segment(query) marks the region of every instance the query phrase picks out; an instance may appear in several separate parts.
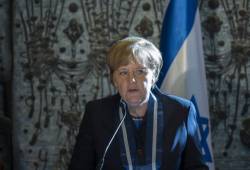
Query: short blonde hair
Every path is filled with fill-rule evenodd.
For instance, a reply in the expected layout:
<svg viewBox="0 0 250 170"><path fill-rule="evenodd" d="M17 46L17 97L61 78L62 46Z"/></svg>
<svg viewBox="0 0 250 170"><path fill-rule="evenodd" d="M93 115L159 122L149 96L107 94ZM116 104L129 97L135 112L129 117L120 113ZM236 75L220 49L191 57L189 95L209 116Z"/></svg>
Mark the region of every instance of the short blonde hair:
<svg viewBox="0 0 250 170"><path fill-rule="evenodd" d="M154 44L147 40L139 37L128 37L118 41L114 44L111 47L108 52L107 57L107 64L109 68L111 76L111 81L113 76L114 71L118 69L121 65L122 66L126 65L132 62L143 64L148 68L152 70L154 74L154 83L157 80L162 66L162 57L160 52L156 46Z"/></svg>

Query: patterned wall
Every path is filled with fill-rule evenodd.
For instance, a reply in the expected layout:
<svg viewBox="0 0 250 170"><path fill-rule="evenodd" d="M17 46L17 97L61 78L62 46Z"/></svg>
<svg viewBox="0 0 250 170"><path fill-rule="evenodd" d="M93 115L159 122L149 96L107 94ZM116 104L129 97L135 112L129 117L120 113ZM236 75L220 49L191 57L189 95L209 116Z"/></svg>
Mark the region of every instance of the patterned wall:
<svg viewBox="0 0 250 170"><path fill-rule="evenodd" d="M249 78L250 72L249 68L250 46L250 26L249 18L250 12L250 2L247 0L240 0L236 1L232 0L211 0L207 1L203 0L201 4L202 20L204 43L204 47L208 85L212 133L215 161L217 169L228 169L237 170L250 169L250 116L249 109L250 103Z"/></svg>
<svg viewBox="0 0 250 170"><path fill-rule="evenodd" d="M9 138L10 134L10 119L12 120L13 148L13 164L15 169L21 170L46 169L61 170L66 169L78 129L79 122L83 116L84 107L87 101L105 96L115 92L109 81L108 72L105 65L105 57L107 48L116 40L128 35L136 35L143 36L158 45L162 19L168 0L59 0L0 0L1 25L0 30L0 128L0 160L4 161L5 169L11 169L10 157L11 150ZM237 170L250 169L250 118L248 109L250 96L248 84L249 73L248 62L250 52L249 33L249 19L250 5L247 0L200 0L200 7L208 86L213 145L216 169L221 170Z"/></svg>
<svg viewBox="0 0 250 170"><path fill-rule="evenodd" d="M106 50L112 42L130 34L139 35L150 38L158 43L161 20L164 10L165 1L118 0L120 1L73 0L69 1L63 0L49 0L45 1L31 0L23 1L15 1L14 30L13 34L15 57L14 55L13 94L13 131L15 135L13 140L14 144L14 150L15 166L19 169L66 169L77 132L79 123L83 115L84 108L86 101L102 97L115 92L110 83L105 63Z"/></svg>
<svg viewBox="0 0 250 170"><path fill-rule="evenodd" d="M0 23L1 23L0 30L0 170L2 170L3 166L8 169L12 168L11 167L11 127L10 114L11 114L10 110L6 101L8 99L10 99L10 95L7 96L7 92L10 92L10 88L11 74L11 63L12 61L10 41L11 41L11 36L8 36L11 34L10 25L10 2L5 0L0 0L0 14L1 18Z"/></svg>

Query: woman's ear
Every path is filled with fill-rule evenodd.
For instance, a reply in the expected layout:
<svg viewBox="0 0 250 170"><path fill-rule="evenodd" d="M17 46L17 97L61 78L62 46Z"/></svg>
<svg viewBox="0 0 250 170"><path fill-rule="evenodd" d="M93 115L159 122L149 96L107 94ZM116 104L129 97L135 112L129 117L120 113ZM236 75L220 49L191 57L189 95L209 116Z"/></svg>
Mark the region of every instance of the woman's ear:
<svg viewBox="0 0 250 170"><path fill-rule="evenodd" d="M117 88L117 84L115 80L114 73L111 75L111 81L115 88Z"/></svg>
<svg viewBox="0 0 250 170"><path fill-rule="evenodd" d="M152 73L152 85L154 86L157 80L157 78L156 78L154 73Z"/></svg>
<svg viewBox="0 0 250 170"><path fill-rule="evenodd" d="M156 82L156 80L153 76L152 80L152 84L153 86Z"/></svg>
<svg viewBox="0 0 250 170"><path fill-rule="evenodd" d="M118 86L116 82L115 80L114 82L114 78L112 81L115 88L119 87Z"/></svg>

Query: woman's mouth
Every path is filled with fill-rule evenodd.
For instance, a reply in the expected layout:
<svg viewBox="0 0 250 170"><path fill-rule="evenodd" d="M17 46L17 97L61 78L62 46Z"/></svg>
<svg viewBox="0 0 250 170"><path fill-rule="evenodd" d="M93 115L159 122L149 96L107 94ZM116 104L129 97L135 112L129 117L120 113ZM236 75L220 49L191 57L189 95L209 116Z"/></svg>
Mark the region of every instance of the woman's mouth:
<svg viewBox="0 0 250 170"><path fill-rule="evenodd" d="M128 89L128 92L137 92L139 90L137 89Z"/></svg>

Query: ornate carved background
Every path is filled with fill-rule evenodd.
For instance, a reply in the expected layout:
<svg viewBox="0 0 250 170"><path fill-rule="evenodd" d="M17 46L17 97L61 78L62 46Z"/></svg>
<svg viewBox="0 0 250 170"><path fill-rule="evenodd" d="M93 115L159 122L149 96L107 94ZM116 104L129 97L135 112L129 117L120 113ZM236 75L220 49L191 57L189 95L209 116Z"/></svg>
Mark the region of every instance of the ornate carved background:
<svg viewBox="0 0 250 170"><path fill-rule="evenodd" d="M250 119L249 108L250 104L249 77L250 72L249 68L250 46L250 26L249 18L250 14L250 2L247 0L213 0L205 1L201 1L200 10L202 14L202 20L206 66L208 85L211 122L214 153L216 166L219 169L233 169L237 170L242 169L250 169Z"/></svg>
<svg viewBox="0 0 250 170"><path fill-rule="evenodd" d="M106 50L114 41L131 34L143 36L158 41L161 22L164 10L165 1L118 0L120 1L92 0L73 0L69 1L63 0L49 0L45 1L31 0L15 1L16 6L13 25L14 31L14 48L15 54L14 58L13 99L13 124L15 137L13 141L14 145L15 160L14 165L19 169L66 169L70 159L70 155L78 129L79 123L83 115L84 107L87 101L105 96L114 93L114 90L110 83L105 63Z"/></svg>
<svg viewBox="0 0 250 170"><path fill-rule="evenodd" d="M60 170L66 169L74 143L74 138L77 133L79 123L84 113L84 107L87 101L105 96L115 92L109 81L108 72L105 65L105 57L107 48L116 40L129 35L138 35L149 39L158 45L162 19L168 0L47 0L21 0L17 1L0 0L1 27L0 38L0 120L5 123L0 125L0 160L4 160L6 169L11 169L10 157L11 149L9 140L10 132L10 119L12 123L13 145L13 164L16 169L21 170L37 169ZM213 146L216 169L222 170L237 170L250 169L250 132L249 99L250 95L248 86L250 45L249 40L249 10L250 3L246 0L200 0L201 21L203 32L203 41L206 64Z"/></svg>
<svg viewBox="0 0 250 170"><path fill-rule="evenodd" d="M0 24L1 22L0 31L0 170L3 166L7 169L11 168L11 133L11 122L10 117L11 119L10 110L10 104L6 101L10 101L10 97L9 93L11 90L9 86L11 79L11 71L12 73L11 66L12 59L11 52L11 40L10 21L11 16L7 14L9 14L11 9L10 6L10 2L5 0L0 0L0 17L1 15Z"/></svg>

